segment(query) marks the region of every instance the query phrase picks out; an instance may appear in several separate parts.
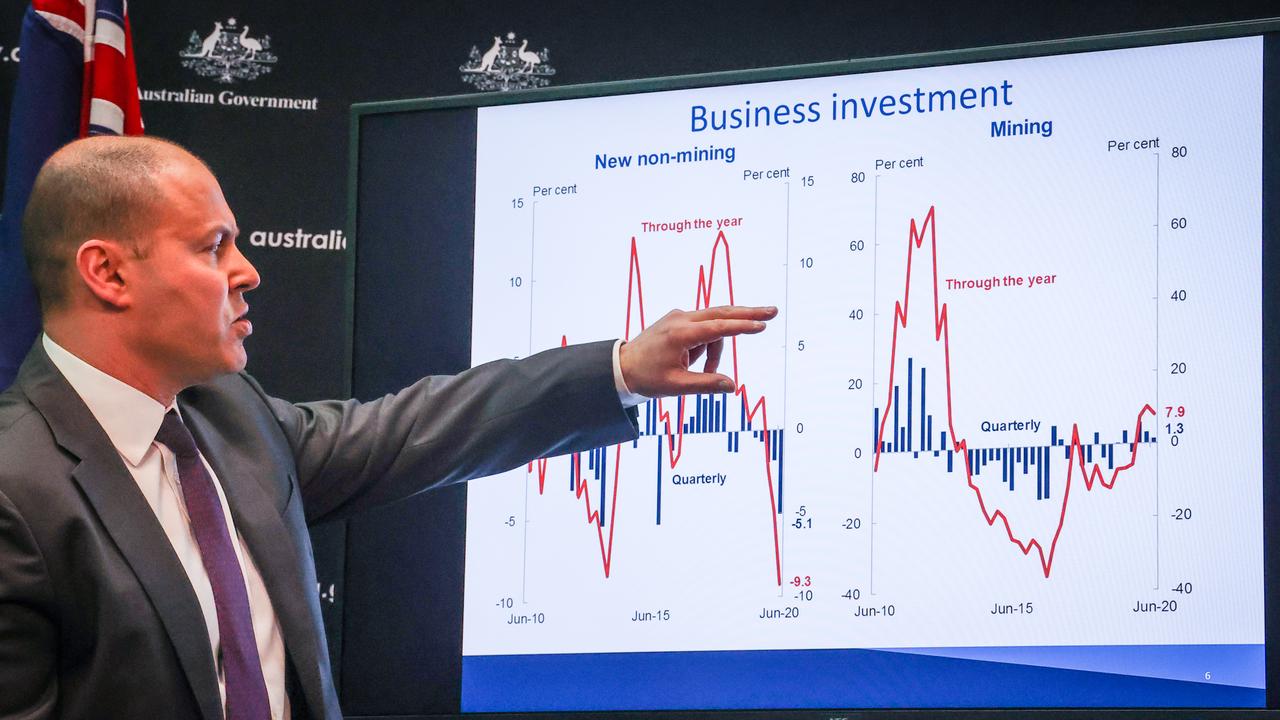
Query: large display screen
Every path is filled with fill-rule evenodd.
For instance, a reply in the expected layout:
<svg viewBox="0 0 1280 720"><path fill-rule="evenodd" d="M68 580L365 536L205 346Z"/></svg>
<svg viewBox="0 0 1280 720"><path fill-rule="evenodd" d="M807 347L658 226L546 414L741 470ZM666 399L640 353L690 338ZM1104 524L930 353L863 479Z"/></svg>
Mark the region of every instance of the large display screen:
<svg viewBox="0 0 1280 720"><path fill-rule="evenodd" d="M653 399L639 405L636 441L532 463L467 485L458 712L1055 707L1265 708L1267 697L1264 548L1264 36L1251 36L780 80L466 108L475 139L472 266L449 270L470 274L471 363L523 356L571 342L634 337L667 311L725 304L778 306L779 314L764 333L727 342L720 369L736 381L735 393Z"/></svg>

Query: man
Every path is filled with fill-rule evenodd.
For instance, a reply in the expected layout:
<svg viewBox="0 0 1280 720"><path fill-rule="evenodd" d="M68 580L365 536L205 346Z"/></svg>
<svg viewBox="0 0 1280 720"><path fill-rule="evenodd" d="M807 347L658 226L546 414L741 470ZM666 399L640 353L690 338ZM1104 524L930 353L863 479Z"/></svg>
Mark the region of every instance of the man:
<svg viewBox="0 0 1280 720"><path fill-rule="evenodd" d="M731 379L715 373L724 336L761 331L774 308L716 308L693 313L672 312L629 343L603 343L553 350L523 360L489 363L452 378L426 378L401 392L367 404L337 401L294 405L270 397L246 374L244 340L252 331L244 295L258 285L260 276L236 246L237 225L214 177L201 161L175 145L157 139L100 137L73 142L50 158L37 179L24 219L24 245L42 307L44 332L0 403L0 718L340 718L330 678L306 523L345 515L437 485L501 471L535 458L630 440L638 430L625 402L643 396L734 390ZM688 369L706 351L705 373Z"/></svg>

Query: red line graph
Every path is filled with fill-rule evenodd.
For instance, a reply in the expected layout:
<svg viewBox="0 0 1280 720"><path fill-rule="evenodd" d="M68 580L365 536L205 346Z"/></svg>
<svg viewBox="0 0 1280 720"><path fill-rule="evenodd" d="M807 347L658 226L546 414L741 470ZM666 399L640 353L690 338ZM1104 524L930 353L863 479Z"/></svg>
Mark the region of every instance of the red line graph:
<svg viewBox="0 0 1280 720"><path fill-rule="evenodd" d="M931 245L934 323L934 341L942 343L944 354L947 413L947 422L954 451L963 458L968 486L974 492L984 518L989 526L1001 522L1009 540L1028 556L1035 549L1045 578L1050 576L1057 547L1065 522L1075 469L1077 464L1087 492L1091 491L1096 483L1107 489L1112 489L1120 473L1133 467L1136 461L1143 418L1148 412L1154 416L1156 412L1150 404L1144 404L1137 414L1130 459L1126 464L1114 468L1109 478L1105 477L1100 463L1088 469L1078 424L1073 424L1066 481L1056 528L1047 550L1038 538L1022 539L1015 535L1008 517L1002 510L989 511L980 488L975 484L967 450L967 440L960 438L955 429L952 414L952 388L947 305L939 302L935 208L931 206L919 227L914 218L910 221L905 287L902 300L895 302L887 400L876 439L874 469L878 472L885 429L892 405L898 331L907 327L911 294L911 276L914 251L921 248L927 230Z"/></svg>
<svg viewBox="0 0 1280 720"><path fill-rule="evenodd" d="M782 585L779 533L772 467L770 463L770 446L766 399L762 394L753 403L747 387L739 378L737 338L730 338L733 381L735 385L735 395L741 397L749 421L759 415L763 440L763 456L769 503L768 508L769 520L773 535L773 554L776 582ZM609 530L607 538L600 523L598 510L593 510L588 486L582 477L580 452L571 457L576 498L583 501L586 521L596 527L604 575L609 578L612 568L614 532L617 526L617 504L621 459L621 444L615 447ZM700 310L710 306L718 259L723 248L723 264L729 304L735 304L730 246L725 234L720 231L713 246L709 263L699 266L694 308ZM641 269L636 239L632 236L630 252L626 319L623 340L631 340L633 309L641 332L646 326ZM667 442L667 461L670 469L676 468L683 454L684 428L684 409L689 403L677 402L674 433L672 429L672 413L664 407L663 399L657 399L658 420L664 425ZM544 494L547 474L547 458L529 463L527 473L537 471L539 495ZM562 345L567 343L567 338L562 337Z"/></svg>

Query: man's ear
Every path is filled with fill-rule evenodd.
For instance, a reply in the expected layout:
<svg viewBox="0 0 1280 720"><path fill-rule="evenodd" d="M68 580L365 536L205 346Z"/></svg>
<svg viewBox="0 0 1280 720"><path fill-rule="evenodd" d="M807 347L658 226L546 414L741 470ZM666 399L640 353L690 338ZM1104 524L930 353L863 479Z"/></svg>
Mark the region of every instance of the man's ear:
<svg viewBox="0 0 1280 720"><path fill-rule="evenodd" d="M131 287L127 286L124 277L120 272L123 264L131 257L119 243L109 240L94 238L83 243L77 251L75 262L78 278L100 302L117 309L124 309L132 305Z"/></svg>

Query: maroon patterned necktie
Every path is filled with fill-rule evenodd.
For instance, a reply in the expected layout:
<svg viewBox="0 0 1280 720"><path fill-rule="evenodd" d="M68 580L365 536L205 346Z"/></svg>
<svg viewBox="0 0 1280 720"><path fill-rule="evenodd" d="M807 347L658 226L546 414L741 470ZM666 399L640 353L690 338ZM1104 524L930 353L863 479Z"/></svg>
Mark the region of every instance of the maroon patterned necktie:
<svg viewBox="0 0 1280 720"><path fill-rule="evenodd" d="M213 592L219 629L226 698L226 720L270 720L270 706L254 634L245 581L234 548L220 500L212 478L202 462L193 437L174 410L169 410L155 438L174 453L183 497L193 531Z"/></svg>

